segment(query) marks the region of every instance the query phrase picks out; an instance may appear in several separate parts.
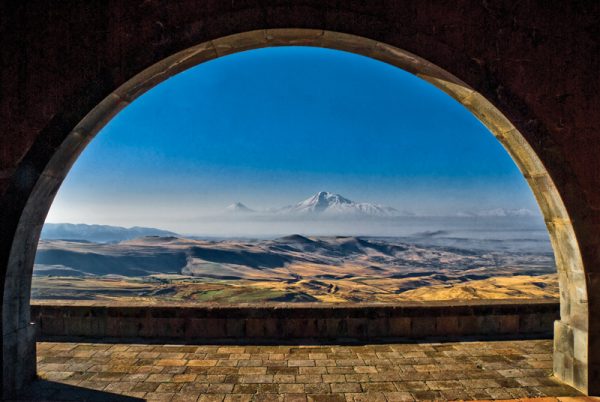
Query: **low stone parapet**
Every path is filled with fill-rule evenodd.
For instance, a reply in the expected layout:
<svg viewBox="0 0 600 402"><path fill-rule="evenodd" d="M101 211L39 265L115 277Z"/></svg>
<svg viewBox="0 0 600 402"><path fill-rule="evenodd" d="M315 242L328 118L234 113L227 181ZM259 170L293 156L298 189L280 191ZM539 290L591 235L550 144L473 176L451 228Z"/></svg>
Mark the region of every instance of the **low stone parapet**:
<svg viewBox="0 0 600 402"><path fill-rule="evenodd" d="M530 300L481 301L441 302L408 302L400 304L304 304L296 303L258 304L162 304L158 305L71 301L33 301L31 308L31 319L36 325L39 339L58 337L173 339L192 342L216 340L220 342L246 340L260 342L264 341L309 340L331 341L356 340L360 341L399 338L407 339L472 337L489 338L506 337L513 338L552 337L554 321L559 319L559 301Z"/></svg>

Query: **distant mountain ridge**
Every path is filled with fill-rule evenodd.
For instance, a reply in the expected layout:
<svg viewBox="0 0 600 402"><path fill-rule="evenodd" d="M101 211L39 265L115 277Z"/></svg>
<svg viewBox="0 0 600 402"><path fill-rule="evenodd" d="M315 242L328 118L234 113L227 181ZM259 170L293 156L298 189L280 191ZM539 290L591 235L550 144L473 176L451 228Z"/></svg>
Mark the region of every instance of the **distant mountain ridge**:
<svg viewBox="0 0 600 402"><path fill-rule="evenodd" d="M231 204L225 208L226 212L231 213L252 213L257 212L252 209L251 209L242 203L240 202L236 202L232 204Z"/></svg>
<svg viewBox="0 0 600 402"><path fill-rule="evenodd" d="M130 296L181 302L223 301L227 303L277 301L362 302L393 302L401 300L426 300L429 288L436 286L436 296L447 300L468 298L558 297L554 260L551 253L516 253L495 241L488 249L471 248L469 243L462 242L460 248L446 245L422 245L406 242L406 238L369 238L353 236L306 236L295 234L273 239L259 240L206 240L165 237L145 237L113 244L87 243L58 240L41 241L35 258L33 298L54 299L122 300Z"/></svg>
<svg viewBox="0 0 600 402"><path fill-rule="evenodd" d="M462 217L530 217L537 216L539 215L535 212L525 208L514 209L500 208L496 208L494 209L484 210L469 212L460 212L455 216Z"/></svg>
<svg viewBox="0 0 600 402"><path fill-rule="evenodd" d="M129 228L116 226L62 223L46 223L42 230L41 239L46 240L56 239L77 240L81 240L100 243L108 243L124 241L146 236L160 236L164 237L173 236L179 236L178 234L165 230L154 228L136 226Z"/></svg>
<svg viewBox="0 0 600 402"><path fill-rule="evenodd" d="M321 191L310 197L293 205L289 205L284 207L261 212L253 210L249 208L241 202L237 202L227 207L225 212L232 213L260 213L272 215L309 216L338 217L350 216L353 217L382 217L403 216L404 214L394 208L378 204L362 202L356 202L337 194L325 191Z"/></svg>
<svg viewBox="0 0 600 402"><path fill-rule="evenodd" d="M378 216L383 217L400 215L399 211L393 208L377 204L360 202L355 202L338 194L322 191L309 198L294 205L285 207L279 210L278 213L301 215L309 214L332 215L337 216L341 215L366 216Z"/></svg>
<svg viewBox="0 0 600 402"><path fill-rule="evenodd" d="M413 213L396 209L392 207L374 203L362 202L356 202L338 194L325 191L321 191L298 203L279 208L273 208L265 210L252 209L241 202L236 202L226 207L224 213L232 215L258 215L276 217L286 216L295 217L312 217L333 218L340 217L359 218L372 217L376 218L387 217L398 217L419 216ZM540 214L536 212L525 208L496 208L484 210L463 211L447 215L457 217L534 217Z"/></svg>

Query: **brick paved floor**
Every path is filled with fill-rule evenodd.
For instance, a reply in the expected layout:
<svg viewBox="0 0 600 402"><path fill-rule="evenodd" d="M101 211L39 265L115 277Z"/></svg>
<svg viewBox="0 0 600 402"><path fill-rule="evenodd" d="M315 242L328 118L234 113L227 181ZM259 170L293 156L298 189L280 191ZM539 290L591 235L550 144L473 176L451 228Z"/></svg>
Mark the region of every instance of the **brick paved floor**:
<svg viewBox="0 0 600 402"><path fill-rule="evenodd" d="M361 345L357 346L200 346L88 343L38 343L38 369L41 379L30 388L24 398L57 400L160 401L374 401L478 399L506 399L551 396L578 396L577 392L551 378L552 341L548 340L522 341Z"/></svg>

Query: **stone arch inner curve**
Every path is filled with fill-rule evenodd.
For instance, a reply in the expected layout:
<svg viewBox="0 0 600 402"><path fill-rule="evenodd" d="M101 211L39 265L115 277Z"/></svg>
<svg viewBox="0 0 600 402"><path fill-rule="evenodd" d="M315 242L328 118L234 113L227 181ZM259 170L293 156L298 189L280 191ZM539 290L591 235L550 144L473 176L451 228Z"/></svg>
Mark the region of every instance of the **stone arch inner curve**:
<svg viewBox="0 0 600 402"><path fill-rule="evenodd" d="M35 184L25 206L10 251L3 297L3 386L5 390L20 388L35 375L35 338L29 315L31 282L35 254L42 226L55 195L74 162L86 146L109 120L143 93L172 76L198 64L236 52L272 46L307 46L322 47L355 53L388 63L411 73L434 85L455 99L472 112L497 138L514 160L532 189L542 211L551 239L559 275L561 314L561 320L555 323L554 372L557 377L585 392L589 392L586 370L588 363L588 319L586 282L583 264L574 230L560 195L542 162L517 128L481 94L445 70L413 54L383 43L362 37L324 30L290 28L258 30L236 34L205 42L177 53L147 68L116 89L85 116L72 130L55 152L41 174L34 178Z"/></svg>

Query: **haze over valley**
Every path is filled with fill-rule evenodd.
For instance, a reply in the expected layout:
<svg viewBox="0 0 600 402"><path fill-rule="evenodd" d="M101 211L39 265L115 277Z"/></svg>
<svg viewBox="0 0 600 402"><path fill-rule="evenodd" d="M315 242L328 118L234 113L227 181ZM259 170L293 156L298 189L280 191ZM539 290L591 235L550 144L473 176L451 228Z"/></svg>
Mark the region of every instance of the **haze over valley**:
<svg viewBox="0 0 600 402"><path fill-rule="evenodd" d="M541 238L548 240L540 213L524 208L502 208L458 210L448 214L419 214L408 208L396 207L371 202L357 201L336 193L321 191L301 200L284 206L268 207L247 204L241 201L213 206L210 213L191 213L185 222L166 219L165 228L170 230L149 229L136 226L123 233L123 228L107 225L92 225L88 228L71 224L46 223L41 238L52 239L80 239L100 242L125 240L146 235L171 235L176 234L194 238L257 238L270 239L296 233L318 236L410 236L416 233L451 229L455 237L501 237L503 230L510 237L516 229L528 231ZM491 227L494 233L487 233ZM183 227L184 231L176 230Z"/></svg>
<svg viewBox="0 0 600 402"><path fill-rule="evenodd" d="M48 224L44 227L36 259L32 297L36 299L95 299L111 301L143 300L154 303L166 301L193 302L395 302L405 300L432 300L530 298L557 298L558 292L553 257L544 228L535 217L520 211L446 217L418 217L383 205L355 202L337 194L320 192L305 200L276 210L257 211L239 203L227 207L219 218L232 223L245 223L250 227L261 222L274 226L283 221L286 225L311 227L313 232L272 237L260 233L256 237L185 236L165 230L142 227L126 228L100 225ZM391 231L394 236L359 234L371 230L382 231ZM328 224L337 236L320 234Z"/></svg>
<svg viewBox="0 0 600 402"><path fill-rule="evenodd" d="M407 72L377 60L342 51L297 46L259 49L221 57L176 74L139 97L110 120L79 156L56 196L43 229L37 255L32 296L38 299L96 299L108 301L143 300L153 304L169 301L196 302L393 302L402 300L558 297L556 277L548 233L529 186L502 145L470 111L434 86Z"/></svg>

